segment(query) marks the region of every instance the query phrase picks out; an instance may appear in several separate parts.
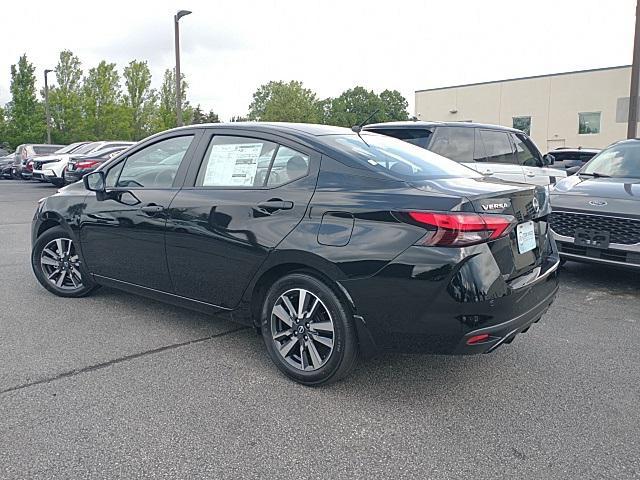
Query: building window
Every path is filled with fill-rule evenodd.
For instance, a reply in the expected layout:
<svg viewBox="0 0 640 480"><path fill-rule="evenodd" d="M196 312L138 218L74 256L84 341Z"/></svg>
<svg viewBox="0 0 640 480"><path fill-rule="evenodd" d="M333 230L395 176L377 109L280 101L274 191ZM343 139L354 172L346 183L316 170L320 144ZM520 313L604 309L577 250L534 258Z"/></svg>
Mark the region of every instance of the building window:
<svg viewBox="0 0 640 480"><path fill-rule="evenodd" d="M519 116L512 118L512 124L513 128L517 129L522 131L528 135L530 135L531 121L531 116Z"/></svg>
<svg viewBox="0 0 640 480"><path fill-rule="evenodd" d="M601 112L584 112L579 114L579 134L596 134L600 133Z"/></svg>

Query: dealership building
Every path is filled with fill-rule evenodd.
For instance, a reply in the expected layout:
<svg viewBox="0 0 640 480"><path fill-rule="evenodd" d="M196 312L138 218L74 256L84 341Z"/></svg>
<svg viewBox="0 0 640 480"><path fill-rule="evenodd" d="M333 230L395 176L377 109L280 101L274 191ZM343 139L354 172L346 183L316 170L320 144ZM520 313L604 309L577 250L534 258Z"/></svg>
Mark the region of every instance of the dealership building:
<svg viewBox="0 0 640 480"><path fill-rule="evenodd" d="M421 120L454 121L468 121L503 125L518 128L529 133L543 153L558 147L588 147L603 148L615 141L626 138L631 70L630 65L495 81L415 91L415 115Z"/></svg>

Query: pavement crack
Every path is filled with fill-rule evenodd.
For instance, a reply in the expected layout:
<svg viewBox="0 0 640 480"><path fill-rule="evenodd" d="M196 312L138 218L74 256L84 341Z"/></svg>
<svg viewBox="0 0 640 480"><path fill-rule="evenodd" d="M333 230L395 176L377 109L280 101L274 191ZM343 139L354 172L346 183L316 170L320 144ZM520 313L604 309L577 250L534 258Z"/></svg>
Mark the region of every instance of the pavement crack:
<svg viewBox="0 0 640 480"><path fill-rule="evenodd" d="M117 364L137 359L142 357L159 353L166 351L200 343L234 333L240 331L248 329L250 327L240 327L234 329L205 337L174 344L168 345L145 351L121 357L104 362L77 369L68 371L49 377L0 390L0 395L39 385L46 384L59 380L94 371L109 367Z"/></svg>

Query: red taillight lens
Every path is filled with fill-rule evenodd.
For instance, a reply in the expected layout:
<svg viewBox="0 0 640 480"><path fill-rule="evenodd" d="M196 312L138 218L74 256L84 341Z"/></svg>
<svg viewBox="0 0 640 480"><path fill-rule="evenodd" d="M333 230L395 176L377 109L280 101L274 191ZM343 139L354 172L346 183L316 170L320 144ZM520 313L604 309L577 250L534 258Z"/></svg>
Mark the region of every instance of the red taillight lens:
<svg viewBox="0 0 640 480"><path fill-rule="evenodd" d="M33 161L29 161L26 166L27 171L29 171L29 172L33 171Z"/></svg>
<svg viewBox="0 0 640 480"><path fill-rule="evenodd" d="M497 239L507 234L515 222L514 217L507 215L484 215L473 213L408 212L409 217L416 222L429 227L434 230L423 243L424 245L437 246L460 246L476 244Z"/></svg>
<svg viewBox="0 0 640 480"><path fill-rule="evenodd" d="M76 163L75 166L76 169L84 169L91 168L101 162L97 161L88 160L86 161L81 161Z"/></svg>

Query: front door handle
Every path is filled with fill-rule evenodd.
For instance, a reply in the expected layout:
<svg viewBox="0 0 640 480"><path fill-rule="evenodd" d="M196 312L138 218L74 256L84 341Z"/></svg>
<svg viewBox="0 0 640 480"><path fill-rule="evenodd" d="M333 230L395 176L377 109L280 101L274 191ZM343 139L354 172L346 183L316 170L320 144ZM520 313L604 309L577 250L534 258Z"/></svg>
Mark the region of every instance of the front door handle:
<svg viewBox="0 0 640 480"><path fill-rule="evenodd" d="M272 200L265 201L258 203L257 207L262 210L266 211L270 213L279 210L288 210L293 209L294 203L290 201L284 201L280 199L270 199Z"/></svg>
<svg viewBox="0 0 640 480"><path fill-rule="evenodd" d="M156 214L162 212L165 208L162 206L154 204L148 204L148 205L141 207L141 211L147 214L151 215Z"/></svg>
<svg viewBox="0 0 640 480"><path fill-rule="evenodd" d="M534 177L536 176L535 172L529 171L525 171L525 175L528 177Z"/></svg>

